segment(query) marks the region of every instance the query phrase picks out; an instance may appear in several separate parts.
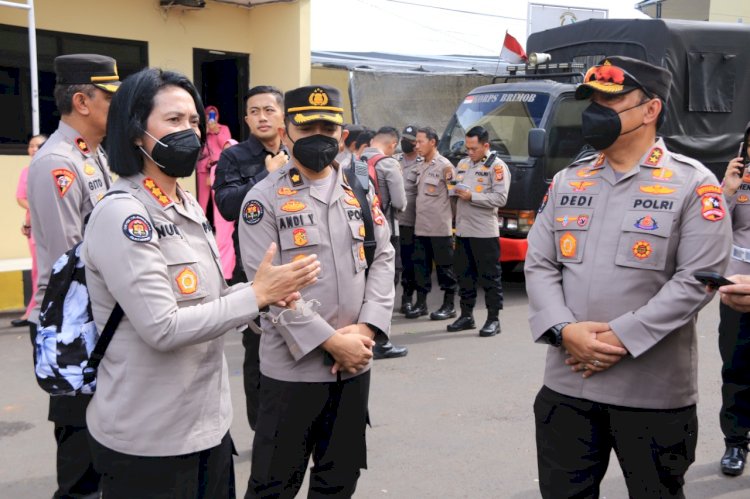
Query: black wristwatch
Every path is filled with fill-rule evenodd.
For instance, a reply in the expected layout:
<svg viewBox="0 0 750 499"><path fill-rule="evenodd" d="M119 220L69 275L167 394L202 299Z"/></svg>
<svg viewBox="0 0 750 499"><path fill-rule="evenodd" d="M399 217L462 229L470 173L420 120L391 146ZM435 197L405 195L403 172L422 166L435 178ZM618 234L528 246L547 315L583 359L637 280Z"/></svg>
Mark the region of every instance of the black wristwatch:
<svg viewBox="0 0 750 499"><path fill-rule="evenodd" d="M570 324L570 322L563 322L555 325L551 327L546 331L543 334L540 339L544 342L552 346L556 347L560 347L562 344L562 331L564 327Z"/></svg>

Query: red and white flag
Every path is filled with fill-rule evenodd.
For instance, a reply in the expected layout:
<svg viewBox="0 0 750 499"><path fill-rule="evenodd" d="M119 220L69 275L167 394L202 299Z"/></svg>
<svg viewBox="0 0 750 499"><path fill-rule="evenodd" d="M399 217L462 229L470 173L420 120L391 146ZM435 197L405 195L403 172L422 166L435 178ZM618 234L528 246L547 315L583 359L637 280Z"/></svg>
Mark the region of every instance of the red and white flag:
<svg viewBox="0 0 750 499"><path fill-rule="evenodd" d="M502 59L508 62L516 64L523 62L527 60L526 52L516 38L515 38L506 31L502 49L500 55Z"/></svg>

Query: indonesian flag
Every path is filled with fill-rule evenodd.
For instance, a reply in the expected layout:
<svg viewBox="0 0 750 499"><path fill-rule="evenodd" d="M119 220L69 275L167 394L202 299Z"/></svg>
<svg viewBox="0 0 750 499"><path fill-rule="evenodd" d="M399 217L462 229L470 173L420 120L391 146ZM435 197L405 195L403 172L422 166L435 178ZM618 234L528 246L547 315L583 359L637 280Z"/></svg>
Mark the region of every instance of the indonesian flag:
<svg viewBox="0 0 750 499"><path fill-rule="evenodd" d="M508 62L516 64L523 62L527 60L527 56L523 48L516 38L515 38L506 31L502 49L500 55L502 59Z"/></svg>

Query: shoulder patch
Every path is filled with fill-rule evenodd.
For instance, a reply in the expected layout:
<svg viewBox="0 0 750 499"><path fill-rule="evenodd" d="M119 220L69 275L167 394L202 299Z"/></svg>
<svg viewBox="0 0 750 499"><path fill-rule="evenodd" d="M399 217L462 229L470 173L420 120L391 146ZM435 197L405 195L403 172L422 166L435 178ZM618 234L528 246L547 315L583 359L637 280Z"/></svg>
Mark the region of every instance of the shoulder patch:
<svg viewBox="0 0 750 499"><path fill-rule="evenodd" d="M249 200L244 206L242 212L242 216L245 223L249 225L254 225L258 223L262 220L265 210L263 205L259 201L255 200Z"/></svg>
<svg viewBox="0 0 750 499"><path fill-rule="evenodd" d="M51 172L60 197L63 198L69 189L76 177L76 174L72 171L65 168L56 169Z"/></svg>
<svg viewBox="0 0 750 499"><path fill-rule="evenodd" d="M538 210L538 214L541 214L545 207L546 207L549 197L550 193L551 193L553 188L554 182L553 182L551 183L550 183L549 187L543 198L539 208Z"/></svg>
<svg viewBox="0 0 750 499"><path fill-rule="evenodd" d="M132 214L126 218L123 224L122 229L125 236L132 241L137 242L146 242L151 240L153 231L150 224L142 215L136 214Z"/></svg>
<svg viewBox="0 0 750 499"><path fill-rule="evenodd" d="M725 210L723 204L723 199L722 190L719 186L710 184L705 184L696 188L696 192L701 198L701 214L703 218L709 221L714 222L722 220L725 216Z"/></svg>

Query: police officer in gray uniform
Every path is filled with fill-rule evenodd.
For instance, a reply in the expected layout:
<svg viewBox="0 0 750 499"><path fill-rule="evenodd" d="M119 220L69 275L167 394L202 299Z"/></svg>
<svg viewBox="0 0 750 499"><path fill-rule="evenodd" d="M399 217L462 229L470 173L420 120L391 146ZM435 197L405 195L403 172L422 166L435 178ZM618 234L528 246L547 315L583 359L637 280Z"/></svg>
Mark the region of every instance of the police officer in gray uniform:
<svg viewBox="0 0 750 499"><path fill-rule="evenodd" d="M725 475L734 476L740 475L744 470L748 449L748 432L750 432L750 321L750 317L721 302L720 306L719 349L722 360L722 405L720 413L720 425L725 438L726 450L720 461L720 468ZM750 133L750 124L748 124L739 156L729 162L723 182L723 190L727 203L727 210L731 215L733 231L733 241L732 254L725 275L750 274L750 174L747 170L748 152L747 144Z"/></svg>
<svg viewBox="0 0 750 499"><path fill-rule="evenodd" d="M437 151L438 136L434 129L427 127L417 129L416 151L425 159L418 169L417 186L414 263L417 288L417 300L411 311L405 314L405 318L412 319L428 314L426 298L431 289L431 278L433 262L435 266L440 287L444 292L443 303L439 309L429 315L432 320L443 320L455 317L455 296L457 285L453 269L452 208L448 192L454 187L449 183L454 177L453 165Z"/></svg>
<svg viewBox="0 0 750 499"><path fill-rule="evenodd" d="M478 334L483 337L495 336L500 332L499 312L503 307L502 285L501 281L499 233L497 209L506 204L510 182L510 172L506 164L489 149L489 134L483 127L475 126L467 132L465 141L468 157L461 160L457 167L454 193L456 197L456 248L454 258L454 269L459 281L461 316L446 329L452 332L475 328L473 312L477 295L477 283L485 290L485 300L488 312L486 321Z"/></svg>
<svg viewBox="0 0 750 499"><path fill-rule="evenodd" d="M31 338L33 346L40 308L54 262L65 252L82 240L85 219L110 186L110 173L104 150L100 145L106 131L107 114L112 95L117 89L120 83L115 60L109 57L93 54L74 54L55 57L54 66L56 75L55 100L61 119L57 129L35 156L29 171L28 192L33 235L37 245L38 274L36 304L29 317ZM85 413L91 395L79 395L72 397L50 397L49 420L55 422L55 437L57 441L57 471L58 489L54 497L84 497L89 494L96 495L99 488L99 475L94 471L86 438Z"/></svg>
<svg viewBox="0 0 750 499"><path fill-rule="evenodd" d="M252 454L252 468L247 497L294 497L302 484L308 460L313 459L308 497L352 497L361 469L366 467L365 433L373 341L387 342L393 304L394 250L389 241L390 234L385 218L370 194L364 207L334 160L342 140L343 111L339 90L322 85L297 88L285 94L285 132L283 140L293 156L290 162L261 181L246 195L241 213L240 236L241 255L248 279L256 273L264 247L275 241L279 247L276 262L287 263L315 253L322 265L318 282L305 289L295 309L272 308L262 315L260 404ZM370 266L364 245L368 230L362 220L366 209L372 216L376 246Z"/></svg>
<svg viewBox="0 0 750 499"><path fill-rule="evenodd" d="M417 127L413 125L408 125L402 130L401 147L402 152L398 157L404 180L404 186L406 197L406 208L397 214L397 219L399 226L399 236L401 268L400 280L402 287L402 296L400 312L406 314L412 310L412 302L416 286L413 261L414 245L414 229L416 217L417 184L418 172L418 164L422 161L415 149Z"/></svg>
<svg viewBox="0 0 750 499"><path fill-rule="evenodd" d="M556 175L529 235L529 246L525 268L531 330L534 341L549 344L543 385L534 403L540 488L543 497L596 497L613 448L617 454L631 497L646 498L683 497L684 475L694 459L697 440L697 391L696 314L710 299L692 273L699 271L724 271L731 244L731 229L722 192L714 175L697 161L669 151L656 134L669 92L671 76L666 69L626 57L609 57L590 69L576 92L576 97L593 101L583 113L582 132L587 142L602 153L581 159Z"/></svg>

